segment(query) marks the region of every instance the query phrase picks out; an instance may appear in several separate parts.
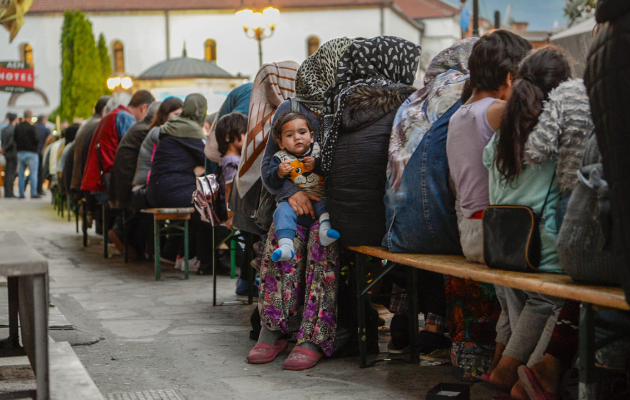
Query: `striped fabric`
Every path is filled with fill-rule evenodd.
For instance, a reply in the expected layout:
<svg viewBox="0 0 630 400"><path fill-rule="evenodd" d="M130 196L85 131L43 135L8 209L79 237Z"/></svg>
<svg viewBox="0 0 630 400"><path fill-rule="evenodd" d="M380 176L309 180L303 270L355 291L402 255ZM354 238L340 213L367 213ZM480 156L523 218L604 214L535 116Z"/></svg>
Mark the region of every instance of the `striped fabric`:
<svg viewBox="0 0 630 400"><path fill-rule="evenodd" d="M261 163L268 137L272 128L271 123L277 108L283 101L295 95L295 81L299 65L292 61L264 64L256 76L251 95L247 138L243 146L238 175L236 182L239 195L242 199L248 191L260 178Z"/></svg>

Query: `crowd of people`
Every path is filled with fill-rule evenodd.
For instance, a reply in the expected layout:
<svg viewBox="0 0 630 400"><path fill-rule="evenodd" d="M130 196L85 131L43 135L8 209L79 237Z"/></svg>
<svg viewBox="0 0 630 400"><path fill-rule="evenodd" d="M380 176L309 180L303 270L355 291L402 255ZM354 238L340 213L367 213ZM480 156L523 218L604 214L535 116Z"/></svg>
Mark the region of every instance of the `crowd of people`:
<svg viewBox="0 0 630 400"><path fill-rule="evenodd" d="M628 193L614 130L613 117L627 122L627 113L615 113L620 104L627 104L628 93L603 91L602 85L614 85L615 60L601 58L598 52L621 45L610 38L623 32L627 44L630 9L614 0L600 1L597 16L600 27L584 80L572 76L571 59L554 45L534 50L529 42L509 31L497 30L478 38L467 38L440 52L430 63L421 89L413 88L422 51L418 45L398 37L341 38L328 41L300 65L290 61L263 64L254 81L233 89L219 111L210 115L206 99L198 94L156 102L149 91L137 91L127 106L108 96L99 99L89 120L69 126L58 136L50 135L41 116L34 127L28 110L21 123L10 113L2 130L2 149L5 156L5 197L11 197L15 170L19 172L20 197L24 197L25 169L30 170L31 198L39 197L42 180L77 199L82 198L98 226L101 203L128 213L127 219L113 213L110 232L102 232L120 248L123 230L128 236L133 259L143 259L151 253L152 219L139 212L144 208L190 207L197 177L213 172L225 190L229 218L214 229L219 238L238 232L260 236L258 260L246 260L240 247L236 259L241 271L236 293L246 293L249 262L259 270L258 307L251 319L260 323L256 344L246 358L251 364L269 363L288 348L288 338L295 333L298 340L283 365L289 371L311 368L322 358L352 353L353 305L346 301L352 275L352 258L346 246L377 245L394 252L464 255L470 262L485 263L493 237L487 238L484 213L490 206L525 206L538 215L539 257L535 270L562 275L588 250L590 265L620 272L603 274L592 282L628 286L627 258L624 253L625 205L617 200ZM393 292L389 308L392 313L390 353L405 353L414 345L424 357L447 357L467 380L485 380L516 399L557 399L561 395L560 376L574 364L578 343L579 303L547 295L419 271L417 292L425 323L416 343L410 343L407 286L395 278L385 280ZM202 275L212 272L212 226L196 210L190 221L191 268ZM161 254L183 269L183 240L169 237ZM627 347L616 358L605 352L598 355L600 363L629 369ZM597 180L600 184L594 207L582 209L584 189ZM591 210L600 232L581 225L580 217ZM588 246L603 236L617 236L606 246ZM610 318L623 325L630 322L627 314L619 313ZM567 232L575 226L581 229L579 243ZM628 60L627 46L619 57Z"/></svg>

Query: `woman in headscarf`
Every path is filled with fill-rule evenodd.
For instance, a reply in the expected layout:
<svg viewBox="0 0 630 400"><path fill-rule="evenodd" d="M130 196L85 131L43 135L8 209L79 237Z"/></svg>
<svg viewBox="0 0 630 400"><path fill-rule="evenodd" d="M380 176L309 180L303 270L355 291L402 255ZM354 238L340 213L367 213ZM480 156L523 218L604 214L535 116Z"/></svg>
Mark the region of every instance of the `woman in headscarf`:
<svg viewBox="0 0 630 400"><path fill-rule="evenodd" d="M270 362L288 347L286 340L280 340L281 335L298 331L298 343L284 363L285 369L300 370L314 366L323 355L332 356L337 324L337 288L338 256L336 244L325 248L319 244L319 222L309 227L297 226L297 235L294 242L296 255L291 262L272 262L271 254L279 246L272 226L269 232L262 257L259 302L259 309L262 327L258 342L248 355L249 363L263 363ZM295 100L278 101L274 113L269 113L262 103L254 103L254 95L252 101L247 144L244 149L237 184L240 193L254 190L261 173L266 178L270 162L276 152L280 150L278 145L269 134L274 122L292 110L305 114L315 126L315 141L318 136L325 91L334 81L336 65L343 52L353 39L341 38L327 42L303 63L297 72ZM298 215L305 215L313 212L311 199L293 183L287 182L279 191L269 190L279 200L287 199Z"/></svg>
<svg viewBox="0 0 630 400"><path fill-rule="evenodd" d="M207 107L207 99L199 94L191 94L185 98L181 115L173 118L160 127L160 142L154 154L147 192L147 199L151 207L190 207L192 194L196 189L196 177L204 173L204 145L205 135L202 128L205 122ZM196 260L198 249L205 244L199 239L203 237L209 238L206 231L212 232L210 226L201 222L200 216L196 210L191 217L189 228L189 243L192 271L199 267L200 263L210 263L212 260Z"/></svg>
<svg viewBox="0 0 630 400"><path fill-rule="evenodd" d="M394 118L399 107L415 90L411 85L414 81L420 58L421 49L418 45L397 37L381 36L372 39L357 41L348 46L339 62L334 85L329 88L325 95L326 103L323 133L320 137L322 152L322 169L327 175L328 203L332 226L341 234L342 242L346 245L380 245L385 233L385 209L384 202L388 148Z"/></svg>

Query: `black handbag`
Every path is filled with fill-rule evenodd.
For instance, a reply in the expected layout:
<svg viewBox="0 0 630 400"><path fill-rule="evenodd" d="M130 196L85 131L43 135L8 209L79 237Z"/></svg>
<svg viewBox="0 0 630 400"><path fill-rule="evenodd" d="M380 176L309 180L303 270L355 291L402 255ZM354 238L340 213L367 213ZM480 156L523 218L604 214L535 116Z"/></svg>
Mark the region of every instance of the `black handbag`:
<svg viewBox="0 0 630 400"><path fill-rule="evenodd" d="M541 215L544 213L555 177L555 171L545 200L539 215L530 207L524 206L502 205L490 206L484 210L482 221L483 227L483 254L485 263L489 268L518 272L538 272L541 261L541 244L540 231Z"/></svg>

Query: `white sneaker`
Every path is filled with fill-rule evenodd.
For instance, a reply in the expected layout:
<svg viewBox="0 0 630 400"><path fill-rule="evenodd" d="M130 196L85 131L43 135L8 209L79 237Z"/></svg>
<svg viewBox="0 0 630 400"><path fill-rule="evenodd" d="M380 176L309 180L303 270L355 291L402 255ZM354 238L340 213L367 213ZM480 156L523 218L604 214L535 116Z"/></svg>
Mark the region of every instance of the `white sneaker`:
<svg viewBox="0 0 630 400"><path fill-rule="evenodd" d="M196 272L199 268L200 264L200 260L197 259L197 257L194 257L188 261L189 265L189 272ZM184 257L180 257L178 256L176 261L175 268L182 271L185 271L185 259Z"/></svg>

